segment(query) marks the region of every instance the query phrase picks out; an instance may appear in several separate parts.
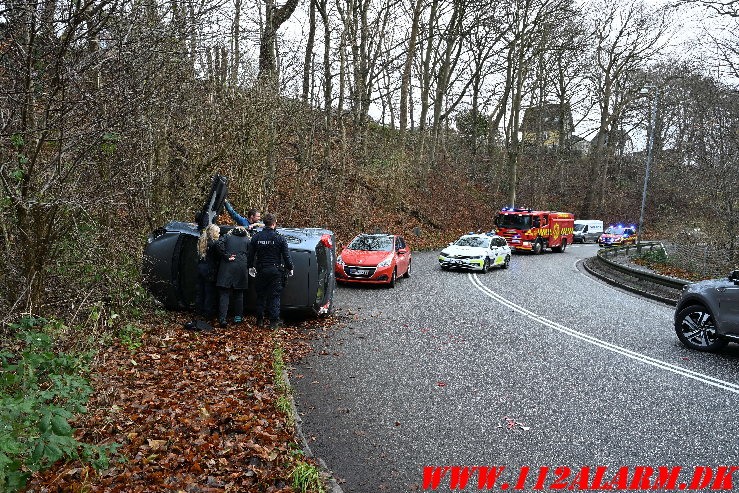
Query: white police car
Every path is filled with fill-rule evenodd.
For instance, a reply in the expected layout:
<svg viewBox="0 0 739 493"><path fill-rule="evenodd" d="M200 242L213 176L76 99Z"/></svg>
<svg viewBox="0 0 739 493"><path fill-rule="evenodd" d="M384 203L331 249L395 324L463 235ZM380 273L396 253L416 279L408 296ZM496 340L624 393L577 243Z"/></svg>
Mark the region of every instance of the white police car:
<svg viewBox="0 0 739 493"><path fill-rule="evenodd" d="M457 240L442 250L439 256L439 262L442 269L458 268L474 270L478 270L484 273L494 266L499 266L504 269L509 267L511 256L511 250L504 238L491 233L485 234L470 234L462 236Z"/></svg>

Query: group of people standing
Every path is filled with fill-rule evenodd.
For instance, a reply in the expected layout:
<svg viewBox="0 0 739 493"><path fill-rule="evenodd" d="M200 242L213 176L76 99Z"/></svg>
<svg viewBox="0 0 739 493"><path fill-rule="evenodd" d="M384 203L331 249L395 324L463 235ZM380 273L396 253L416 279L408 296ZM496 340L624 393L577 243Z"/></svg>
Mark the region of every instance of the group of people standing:
<svg viewBox="0 0 739 493"><path fill-rule="evenodd" d="M210 224L202 231L198 244L198 294L196 300L196 313L207 319L214 318L217 314L220 327L226 327L229 310L234 314L233 323L240 324L243 320L244 297L250 277L254 277L257 297L255 309L257 326L264 326L265 316L269 318L271 328L277 328L280 323L280 299L286 277L293 275L293 266L286 240L276 232L276 218L274 214L266 214L262 220L260 211L253 209L249 210L246 219L237 213L227 200L225 206L237 226L221 237L219 225Z"/></svg>

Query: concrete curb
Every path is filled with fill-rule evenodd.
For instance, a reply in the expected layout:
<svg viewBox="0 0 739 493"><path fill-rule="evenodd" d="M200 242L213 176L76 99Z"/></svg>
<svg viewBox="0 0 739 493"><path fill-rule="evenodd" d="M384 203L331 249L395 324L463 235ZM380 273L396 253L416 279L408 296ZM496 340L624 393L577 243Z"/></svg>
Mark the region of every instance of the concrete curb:
<svg viewBox="0 0 739 493"><path fill-rule="evenodd" d="M343 490L333 476L333 474L327 466L323 459L314 455L302 430L302 419L298 413L293 394L293 388L288 375L287 370L283 369L282 376L283 380L286 384L289 390L288 394L291 412L295 426L295 432L299 439L301 447L306 457L315 459L318 462L321 472L325 475L329 493L343 493Z"/></svg>
<svg viewBox="0 0 739 493"><path fill-rule="evenodd" d="M592 276L618 288L646 298L654 300L668 305L675 306L678 301L668 298L628 285L595 270L588 265L589 258L578 261L578 266L585 270L589 274Z"/></svg>

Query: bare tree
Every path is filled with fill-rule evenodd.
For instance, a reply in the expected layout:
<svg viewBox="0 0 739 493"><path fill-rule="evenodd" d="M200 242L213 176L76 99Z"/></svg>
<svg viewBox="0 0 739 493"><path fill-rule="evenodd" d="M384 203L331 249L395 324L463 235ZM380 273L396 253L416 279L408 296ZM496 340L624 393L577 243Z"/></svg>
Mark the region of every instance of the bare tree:
<svg viewBox="0 0 739 493"><path fill-rule="evenodd" d="M263 81L267 87L276 90L278 80L276 42L277 36L277 32L284 22L288 20L295 10L300 0L288 0L281 6L276 5L275 0L265 0L264 27L260 42L259 59L259 79Z"/></svg>
<svg viewBox="0 0 739 493"><path fill-rule="evenodd" d="M596 3L590 9L596 13L592 29L595 39L593 71L590 76L595 93L594 97L599 109L599 123L593 146L590 173L592 180L587 190L583 211L586 216L593 215L602 204L607 176L608 157L606 153L609 143L613 144L615 139L609 137L614 131L622 114L639 95L644 83L637 78L640 68L655 60L665 45L665 37L669 28L666 10L650 9L638 0L624 0L619 2Z"/></svg>

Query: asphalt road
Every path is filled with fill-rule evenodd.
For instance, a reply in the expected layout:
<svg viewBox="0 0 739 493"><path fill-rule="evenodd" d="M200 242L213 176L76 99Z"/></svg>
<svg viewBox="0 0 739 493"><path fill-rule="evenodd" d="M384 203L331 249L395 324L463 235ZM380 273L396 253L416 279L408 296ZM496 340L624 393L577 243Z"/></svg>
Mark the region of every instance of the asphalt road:
<svg viewBox="0 0 739 493"><path fill-rule="evenodd" d="M299 363L292 373L296 404L313 452L324 459L346 492L411 491L422 489L425 466L507 466L506 478L513 485L524 465L534 471L545 466L632 468L639 466L739 466L739 345L732 345L719 355L693 352L680 346L672 327L673 308L613 288L580 272L575 263L596 253L596 245L576 245L561 254L514 255L509 269L480 274L440 270L435 252L413 253L413 277L400 280L396 289L339 286L335 299L343 322L316 341L314 353ZM465 489L478 490L476 475ZM449 490L448 477L441 484L437 491ZM533 471L526 484L533 483L537 475ZM739 489L739 471L733 479ZM550 472L546 484L555 480Z"/></svg>

